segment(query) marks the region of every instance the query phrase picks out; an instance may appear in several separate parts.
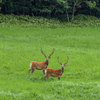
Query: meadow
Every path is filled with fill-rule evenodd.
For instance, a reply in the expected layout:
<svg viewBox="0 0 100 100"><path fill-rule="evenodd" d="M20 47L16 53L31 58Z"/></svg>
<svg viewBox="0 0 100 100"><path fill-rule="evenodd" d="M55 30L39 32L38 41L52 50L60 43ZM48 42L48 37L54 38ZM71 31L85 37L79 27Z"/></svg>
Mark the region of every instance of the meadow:
<svg viewBox="0 0 100 100"><path fill-rule="evenodd" d="M56 28L50 28L28 27L18 27L13 26L15 27L0 27L0 100L99 100L100 98L100 62L99 64L100 58L100 28L98 27L86 27L82 28L78 27ZM45 61L45 58L41 52L41 47L47 56L52 52L53 48L55 49L54 54L50 57L48 68L60 69L61 67L59 63L57 59L58 55L59 57L60 62L65 63L67 59L67 55L69 57L69 61L65 67L64 72L61 77L60 82L57 77L49 77L48 81L44 81L44 76L42 70L35 70L33 74L32 73L28 74L28 70L30 69L30 62L33 61Z"/></svg>

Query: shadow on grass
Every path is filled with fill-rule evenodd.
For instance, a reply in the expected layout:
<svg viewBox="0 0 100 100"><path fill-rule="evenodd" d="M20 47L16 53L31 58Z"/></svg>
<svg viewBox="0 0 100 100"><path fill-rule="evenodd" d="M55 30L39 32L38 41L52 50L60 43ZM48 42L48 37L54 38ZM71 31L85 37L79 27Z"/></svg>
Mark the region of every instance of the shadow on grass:
<svg viewBox="0 0 100 100"><path fill-rule="evenodd" d="M50 77L48 80L48 81L45 80L45 81L44 80L44 76L42 77L43 76L39 77L37 77L33 76L35 77L30 77L30 80L34 82L43 82L48 82L58 80L56 78Z"/></svg>
<svg viewBox="0 0 100 100"><path fill-rule="evenodd" d="M44 81L44 78L42 77L34 77L32 78L31 76L30 80L34 82L40 81Z"/></svg>

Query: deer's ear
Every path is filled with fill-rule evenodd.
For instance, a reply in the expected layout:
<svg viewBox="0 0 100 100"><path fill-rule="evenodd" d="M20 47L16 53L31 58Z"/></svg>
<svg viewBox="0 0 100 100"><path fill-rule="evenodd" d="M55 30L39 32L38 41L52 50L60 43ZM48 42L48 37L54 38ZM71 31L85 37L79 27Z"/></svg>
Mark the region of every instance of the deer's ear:
<svg viewBox="0 0 100 100"><path fill-rule="evenodd" d="M47 58L47 56L44 57Z"/></svg>
<svg viewBox="0 0 100 100"><path fill-rule="evenodd" d="M63 65L66 66L66 64Z"/></svg>

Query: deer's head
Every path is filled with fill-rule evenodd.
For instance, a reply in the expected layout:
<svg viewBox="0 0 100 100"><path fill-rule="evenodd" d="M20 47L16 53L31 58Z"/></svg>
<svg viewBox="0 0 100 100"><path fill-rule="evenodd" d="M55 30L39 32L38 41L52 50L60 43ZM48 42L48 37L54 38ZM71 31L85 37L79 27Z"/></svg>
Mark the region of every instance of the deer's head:
<svg viewBox="0 0 100 100"><path fill-rule="evenodd" d="M48 60L52 57L51 56L54 52L54 47L52 53L47 57L43 52L42 48L41 47L41 51L44 56L45 56L46 60Z"/></svg>
<svg viewBox="0 0 100 100"><path fill-rule="evenodd" d="M69 58L68 56L67 58L67 62L66 62L63 64L59 62L59 57L57 57L58 61L58 63L62 66L60 67L64 68L68 62Z"/></svg>

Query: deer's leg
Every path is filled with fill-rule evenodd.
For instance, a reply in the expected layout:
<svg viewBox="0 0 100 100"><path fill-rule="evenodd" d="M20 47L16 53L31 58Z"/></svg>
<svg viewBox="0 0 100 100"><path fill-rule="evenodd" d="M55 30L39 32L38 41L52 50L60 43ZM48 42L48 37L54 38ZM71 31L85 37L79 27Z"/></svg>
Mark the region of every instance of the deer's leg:
<svg viewBox="0 0 100 100"><path fill-rule="evenodd" d="M47 79L47 82L50 75L47 75L46 81Z"/></svg>
<svg viewBox="0 0 100 100"><path fill-rule="evenodd" d="M60 80L60 77L58 77L58 80Z"/></svg>
<svg viewBox="0 0 100 100"><path fill-rule="evenodd" d="M32 69L32 73L33 73L35 69Z"/></svg>
<svg viewBox="0 0 100 100"><path fill-rule="evenodd" d="M28 72L28 74L29 74L32 69L31 68Z"/></svg>
<svg viewBox="0 0 100 100"><path fill-rule="evenodd" d="M47 74L44 78L44 82L46 77L47 79Z"/></svg>
<svg viewBox="0 0 100 100"><path fill-rule="evenodd" d="M45 74L45 68L43 71L43 74Z"/></svg>

